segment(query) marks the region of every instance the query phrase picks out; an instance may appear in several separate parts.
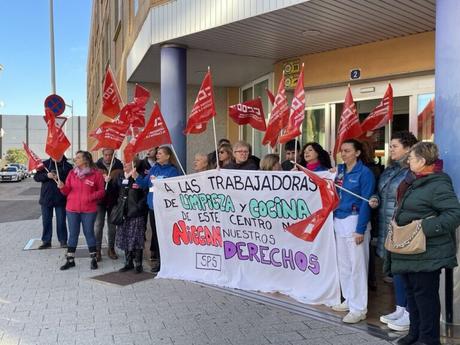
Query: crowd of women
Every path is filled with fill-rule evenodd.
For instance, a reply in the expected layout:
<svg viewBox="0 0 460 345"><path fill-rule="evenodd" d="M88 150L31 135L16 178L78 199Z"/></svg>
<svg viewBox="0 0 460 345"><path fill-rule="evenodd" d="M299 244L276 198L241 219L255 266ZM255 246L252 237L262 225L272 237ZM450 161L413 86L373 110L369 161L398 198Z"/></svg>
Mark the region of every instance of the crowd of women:
<svg viewBox="0 0 460 345"><path fill-rule="evenodd" d="M242 141L232 144L227 140L221 140L217 150L208 154L196 153L193 166L195 172L216 168L254 170L296 170L293 159L312 171L335 171L340 202L333 215L340 283L343 302L331 308L337 311L349 312L342 318L345 323L357 323L366 318L368 301L369 250L372 224L377 238L377 255L384 259L385 272L393 281L396 299L395 311L380 318L381 322L398 331L408 330L408 335L398 340L398 344L439 344L439 328L440 306L438 290L441 269L457 266L455 231L460 222L460 207L449 176L443 172L436 145L429 142L418 142L410 132L393 133L390 145L390 161L383 173L378 174L362 143L354 139L345 140L340 146L340 156L342 163L333 168L329 154L317 142L306 143L301 149L295 141L285 144L286 161L281 162L277 154L269 154L260 159L252 154L250 145ZM87 242L91 258L90 269L96 269L100 258L100 242L96 240L94 229L98 205L106 194L106 186L110 183L117 188L117 201L109 215L109 221L116 226L115 245L125 253L125 262L120 271L143 272L142 262L147 219L153 232L150 247L153 272L158 272L162 266L155 222L153 188L154 180L181 175L170 147L164 146L150 151L144 160L124 165L123 170L109 176L94 165L90 152L78 151L74 159L75 165L65 180L59 180L57 186L62 194L67 197L66 210L69 229L66 262L60 269L65 270L75 266L74 257L81 225ZM401 230L413 222L426 238L426 250L416 254L405 254L389 251L383 244L388 241L388 229ZM377 221L371 223L372 209L376 209Z"/></svg>

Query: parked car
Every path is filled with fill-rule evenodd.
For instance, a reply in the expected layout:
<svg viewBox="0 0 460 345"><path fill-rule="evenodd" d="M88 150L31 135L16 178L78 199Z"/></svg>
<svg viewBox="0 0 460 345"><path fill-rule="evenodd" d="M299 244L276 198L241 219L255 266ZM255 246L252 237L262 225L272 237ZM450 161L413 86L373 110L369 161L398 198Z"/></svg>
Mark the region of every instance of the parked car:
<svg viewBox="0 0 460 345"><path fill-rule="evenodd" d="M8 181L13 181L18 182L22 180L22 173L17 167L13 166L9 166L4 168L3 168L1 172L0 173L0 180L1 182Z"/></svg>
<svg viewBox="0 0 460 345"><path fill-rule="evenodd" d="M11 163L6 166L10 166L17 167L18 169L18 171L20 175L21 180L25 179L27 176L27 169L23 164L17 163Z"/></svg>

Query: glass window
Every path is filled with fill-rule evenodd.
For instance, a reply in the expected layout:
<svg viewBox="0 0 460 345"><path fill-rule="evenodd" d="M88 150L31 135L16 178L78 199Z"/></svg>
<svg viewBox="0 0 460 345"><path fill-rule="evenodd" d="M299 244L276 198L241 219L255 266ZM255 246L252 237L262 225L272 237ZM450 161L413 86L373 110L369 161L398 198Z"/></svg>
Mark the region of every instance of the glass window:
<svg viewBox="0 0 460 345"><path fill-rule="evenodd" d="M320 106L322 107L308 108L305 112L305 119L302 126L302 140L304 143L311 142L316 142L320 144L323 148L327 149L326 144L326 125L325 106Z"/></svg>

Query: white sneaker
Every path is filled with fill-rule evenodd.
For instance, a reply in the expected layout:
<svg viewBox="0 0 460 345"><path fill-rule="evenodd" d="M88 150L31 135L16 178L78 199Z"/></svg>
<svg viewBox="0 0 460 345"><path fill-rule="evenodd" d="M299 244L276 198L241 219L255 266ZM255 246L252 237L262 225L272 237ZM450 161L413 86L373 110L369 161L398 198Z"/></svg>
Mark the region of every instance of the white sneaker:
<svg viewBox="0 0 460 345"><path fill-rule="evenodd" d="M357 323L361 321L366 319L366 314L364 313L358 313L350 312L341 320L345 323L349 323L352 324Z"/></svg>
<svg viewBox="0 0 460 345"><path fill-rule="evenodd" d="M396 310L393 312L389 314L381 316L380 318L380 322L387 324L392 321L394 321L398 319L403 316L405 309L405 308L400 306L396 306Z"/></svg>
<svg viewBox="0 0 460 345"><path fill-rule="evenodd" d="M388 322L387 325L390 329L397 331L408 331L410 326L409 314L410 313L405 310L404 309L403 315L399 318L395 320Z"/></svg>
<svg viewBox="0 0 460 345"><path fill-rule="evenodd" d="M349 311L349 307L347 302L345 299L345 301L337 305L333 306L332 307L333 310L336 311L342 312Z"/></svg>

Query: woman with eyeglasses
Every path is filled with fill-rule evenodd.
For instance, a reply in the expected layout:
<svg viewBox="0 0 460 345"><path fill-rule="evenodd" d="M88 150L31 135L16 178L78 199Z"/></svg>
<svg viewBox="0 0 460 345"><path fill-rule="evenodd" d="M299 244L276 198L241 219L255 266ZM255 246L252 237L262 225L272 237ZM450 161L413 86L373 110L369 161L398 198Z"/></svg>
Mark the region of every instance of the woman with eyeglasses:
<svg viewBox="0 0 460 345"><path fill-rule="evenodd" d="M259 170L258 165L254 163L254 161L249 159L250 155L250 145L243 141L239 141L234 144L233 149L233 153L234 159L228 164L222 167L226 169L247 170Z"/></svg>
<svg viewBox="0 0 460 345"><path fill-rule="evenodd" d="M220 167L224 167L232 161L233 157L233 150L231 145L227 143L224 143L219 146L218 154L219 156L219 165Z"/></svg>
<svg viewBox="0 0 460 345"><path fill-rule="evenodd" d="M430 345L440 345L440 311L439 288L441 268L453 268L457 266L456 229L460 224L460 206L457 196L454 191L451 178L437 166L438 158L438 149L436 144L428 142L419 142L411 148L408 157L408 162L412 178L403 180L397 189L397 206L394 216L395 223L401 227L409 224L416 220L421 221L421 228L426 239L426 250L418 254L398 254L388 251L385 258L384 269L386 273L390 272L394 275L401 275L405 286L409 311L410 323L408 335L395 342L399 345L423 344Z"/></svg>

